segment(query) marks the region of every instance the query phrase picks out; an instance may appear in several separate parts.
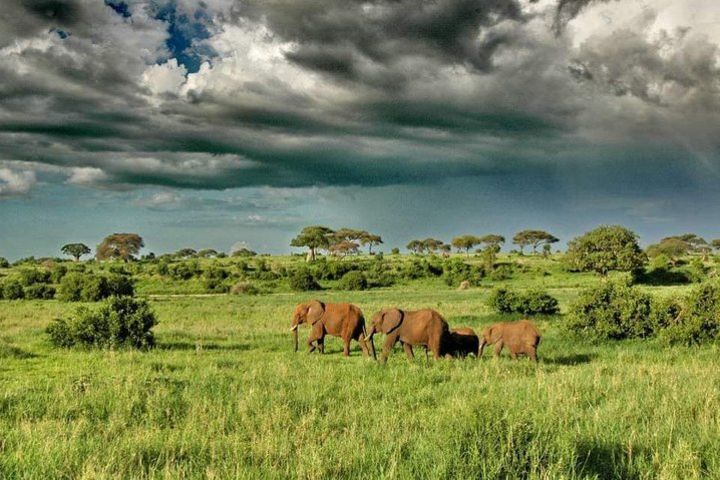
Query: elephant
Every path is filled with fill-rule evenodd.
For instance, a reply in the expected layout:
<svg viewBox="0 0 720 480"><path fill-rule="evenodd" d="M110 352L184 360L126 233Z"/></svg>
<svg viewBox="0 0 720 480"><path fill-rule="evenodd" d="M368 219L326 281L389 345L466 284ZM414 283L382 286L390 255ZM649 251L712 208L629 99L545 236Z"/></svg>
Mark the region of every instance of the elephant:
<svg viewBox="0 0 720 480"><path fill-rule="evenodd" d="M365 326L365 321L362 311L356 306L348 303L328 304L315 300L306 303L298 304L293 311L291 331L293 335L295 352L298 350L298 327L304 323L309 323L311 330L307 343L310 353L318 349L320 353L324 353L324 336L329 335L342 338L344 345L343 356L349 356L351 340L356 340L360 345L364 355L376 359L375 348L371 338L368 346L366 341L367 337Z"/></svg>
<svg viewBox="0 0 720 480"><path fill-rule="evenodd" d="M378 331L386 335L381 358L382 363L386 362L392 348L398 341L402 344L408 358L413 360L414 356L412 346L424 346L433 352L433 358L438 359L443 353L443 349L448 340L449 332L448 324L438 312L430 309L426 309L415 311L407 311L395 308L388 308L377 312L373 317L371 326L367 336L372 343L373 335Z"/></svg>
<svg viewBox="0 0 720 480"><path fill-rule="evenodd" d="M479 347L479 338L473 329L468 327L458 327L450 330L448 345L445 353L453 356L464 357L472 354L478 357Z"/></svg>
<svg viewBox="0 0 720 480"><path fill-rule="evenodd" d="M516 322L504 322L495 324L485 328L482 333L482 338L479 345L478 356L482 356L485 345L495 344L494 351L495 357L500 356L501 351L505 346L509 350L512 359L516 359L519 354L524 354L530 357L533 361L537 362L537 349L541 339L541 335L537 328L528 320L521 320Z"/></svg>

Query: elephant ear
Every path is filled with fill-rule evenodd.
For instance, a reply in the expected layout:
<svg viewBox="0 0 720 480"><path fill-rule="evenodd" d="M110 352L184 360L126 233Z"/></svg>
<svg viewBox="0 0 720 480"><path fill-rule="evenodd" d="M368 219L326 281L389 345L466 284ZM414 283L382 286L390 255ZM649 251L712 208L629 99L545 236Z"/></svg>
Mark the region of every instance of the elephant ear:
<svg viewBox="0 0 720 480"><path fill-rule="evenodd" d="M325 312L325 304L317 300L313 300L308 304L307 317L307 321L311 324L315 324L321 319Z"/></svg>
<svg viewBox="0 0 720 480"><path fill-rule="evenodd" d="M404 315L402 311L398 309L391 309L384 312L382 317L381 330L384 334L388 334L397 328L401 323L403 319Z"/></svg>

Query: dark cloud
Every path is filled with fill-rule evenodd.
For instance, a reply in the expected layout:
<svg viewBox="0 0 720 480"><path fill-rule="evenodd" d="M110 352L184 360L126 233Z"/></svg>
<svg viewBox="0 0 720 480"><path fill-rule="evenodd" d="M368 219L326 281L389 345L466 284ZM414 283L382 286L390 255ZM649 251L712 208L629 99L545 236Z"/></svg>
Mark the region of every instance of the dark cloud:
<svg viewBox="0 0 720 480"><path fill-rule="evenodd" d="M592 4L607 3L614 0L559 0L556 7L555 16L553 24L553 28L557 35L560 35L567 24L573 19L579 15L581 11Z"/></svg>

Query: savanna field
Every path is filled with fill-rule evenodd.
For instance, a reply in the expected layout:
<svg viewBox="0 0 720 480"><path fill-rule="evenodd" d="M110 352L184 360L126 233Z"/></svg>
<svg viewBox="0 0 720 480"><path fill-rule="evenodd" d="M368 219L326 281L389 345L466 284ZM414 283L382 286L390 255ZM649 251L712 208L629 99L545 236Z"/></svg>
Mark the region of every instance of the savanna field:
<svg viewBox="0 0 720 480"><path fill-rule="evenodd" d="M391 285L350 292L335 280L319 280L323 290L293 293L282 278L255 281L256 291L245 286L240 293L207 293L203 277L180 279L157 273L152 265L88 264L86 270L128 269L133 276L137 297L147 299L159 322L154 329L156 346L151 350L56 348L44 331L54 318L70 316L80 304L93 308L94 303L53 300L0 300L0 478L174 478L443 478L656 479L720 478L720 351L712 342L697 346L670 345L660 337L623 340L599 340L571 334L565 327L570 307L583 289L607 281L595 274L564 271L557 256L501 256L498 262L516 265L504 275L486 277L463 290L441 277L399 278ZM522 292L540 288L559 300L560 314L533 317L543 335L537 365L525 359L493 358L491 348L480 358L426 360L421 348L411 362L397 345L385 366L363 357L356 342L349 358L343 358L340 338L328 337L325 356L305 352L306 325L300 328L301 350L294 354L289 329L293 305L316 297L326 302L347 301L360 306L368 320L380 307L434 308L453 326L469 326L478 331L491 323L522 318L521 314L498 314L487 301L497 286ZM303 257L264 257L260 259L200 259L199 269L224 268L234 276L238 270L289 270L303 264ZM649 281L633 287L661 298L677 298L692 290L693 284L664 285ZM416 261L407 255L386 255L387 268ZM472 265L478 258L453 255ZM366 257L336 262L377 261ZM9 279L19 267L2 270ZM383 338L377 334L374 345L380 350Z"/></svg>

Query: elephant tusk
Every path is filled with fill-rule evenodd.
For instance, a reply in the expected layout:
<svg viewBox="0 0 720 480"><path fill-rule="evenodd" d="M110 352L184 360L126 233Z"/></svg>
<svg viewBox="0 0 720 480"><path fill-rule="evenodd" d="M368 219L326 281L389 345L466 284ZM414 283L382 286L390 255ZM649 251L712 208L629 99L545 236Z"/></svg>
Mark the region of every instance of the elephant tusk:
<svg viewBox="0 0 720 480"><path fill-rule="evenodd" d="M299 325L296 325L292 327L291 328L290 330L291 332L297 330L298 326Z"/></svg>

